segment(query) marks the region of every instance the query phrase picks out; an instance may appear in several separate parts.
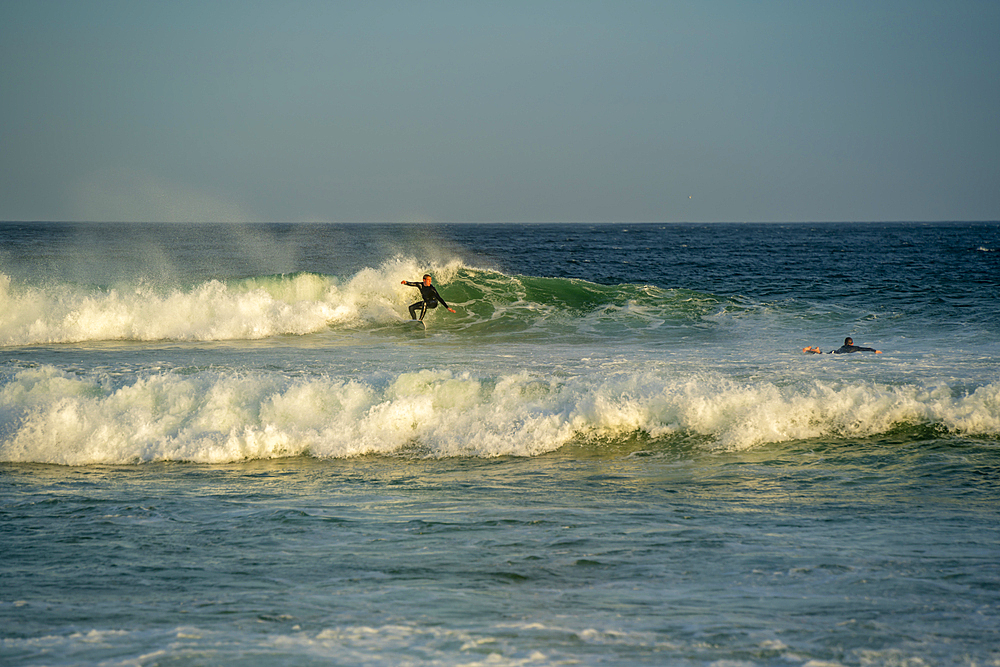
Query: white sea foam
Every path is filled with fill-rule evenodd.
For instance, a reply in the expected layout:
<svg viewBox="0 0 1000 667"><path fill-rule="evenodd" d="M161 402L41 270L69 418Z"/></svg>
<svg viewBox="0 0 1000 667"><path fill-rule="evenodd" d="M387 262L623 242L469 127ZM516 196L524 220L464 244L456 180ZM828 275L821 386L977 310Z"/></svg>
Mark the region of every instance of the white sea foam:
<svg viewBox="0 0 1000 667"><path fill-rule="evenodd" d="M406 452L423 456L532 456L552 451L575 439L624 437L638 431L663 440L676 435L700 437L711 448L743 449L769 443L822 437L859 438L882 433L902 424L931 424L953 432L991 436L1000 435L1000 387L991 384L962 395L947 387L887 386L870 383L836 386L821 382L785 387L767 383L742 384L720 377L664 378L652 373L558 379L522 372L488 378L442 370L403 372L383 383L327 378L295 379L272 373L223 374L205 371L190 375L162 372L114 389L107 378L83 378L48 365L21 371L0 390L0 460L42 462L73 465L177 460L213 463L292 456L343 457Z"/></svg>
<svg viewBox="0 0 1000 667"><path fill-rule="evenodd" d="M434 664L460 664L472 667L503 667L576 662L571 659L552 659L565 654L565 641L599 646L654 647L660 650L683 651L689 649L682 643L664 641L654 633L638 631L607 631L534 623L502 623L492 632L431 626L402 621L394 624L372 625L344 625L314 630L293 626L286 631L247 633L237 629L185 626L147 631L95 630L28 638L0 638L0 646L12 651L29 652L33 651L68 656L86 651L88 655L101 655L100 665L127 667L158 662L194 662L208 654L221 664L250 656L295 656L298 660L328 662L334 664L409 664L399 656L418 654ZM122 643L133 646L134 655L123 656L113 650ZM524 648L523 643L533 639L545 648ZM50 664L83 664L71 658L55 661ZM455 653L462 657L459 663L454 662Z"/></svg>
<svg viewBox="0 0 1000 667"><path fill-rule="evenodd" d="M14 284L10 277L0 272L0 347L112 340L156 341L161 340L206 341L259 339L286 334L299 335L323 331L332 326L368 326L398 321L415 295L413 289L400 285L401 278L419 278L424 270L412 260L400 257L388 260L377 268L366 269L346 280L313 274L300 274L231 281L212 280L187 288L145 284L122 286L105 289L63 283L43 286ZM434 270L444 277L454 272L456 266L442 266Z"/></svg>

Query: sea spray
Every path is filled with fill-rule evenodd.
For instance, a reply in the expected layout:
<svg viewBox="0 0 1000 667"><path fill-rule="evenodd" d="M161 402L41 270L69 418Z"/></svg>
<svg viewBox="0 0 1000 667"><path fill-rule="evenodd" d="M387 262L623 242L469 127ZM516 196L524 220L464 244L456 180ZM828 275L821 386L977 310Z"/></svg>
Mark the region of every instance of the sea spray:
<svg viewBox="0 0 1000 667"><path fill-rule="evenodd" d="M377 269L365 269L346 279L306 273L227 280L210 280L185 288L167 284L143 283L110 287L90 286L56 282L42 285L14 283L9 276L0 273L0 346L16 346L115 340L138 341L195 341L254 340L283 335L301 335L325 331L331 327L371 327L399 321L402 305L414 296L399 285L398 276L411 276L421 272L412 259L393 258ZM440 271L444 276L455 270L445 265Z"/></svg>
<svg viewBox="0 0 1000 667"><path fill-rule="evenodd" d="M998 224L662 225L109 225L0 225L0 411L0 626L0 663L65 665L169 661L404 664L417 658L438 664L989 664L996 661L1000 411L997 270ZM429 273L457 314L435 308L418 337L400 325L416 291L399 283ZM803 355L803 345L836 348L847 336L884 354Z"/></svg>

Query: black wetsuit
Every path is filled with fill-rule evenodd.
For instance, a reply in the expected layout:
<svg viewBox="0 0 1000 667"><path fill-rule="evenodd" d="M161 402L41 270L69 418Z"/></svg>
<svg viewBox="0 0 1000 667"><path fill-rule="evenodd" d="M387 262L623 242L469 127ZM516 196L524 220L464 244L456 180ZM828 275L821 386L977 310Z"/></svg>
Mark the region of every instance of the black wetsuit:
<svg viewBox="0 0 1000 667"><path fill-rule="evenodd" d="M428 308L432 309L437 307L439 300L446 308L450 308L433 285L426 285L422 282L413 282L405 281L406 285L419 288L421 292L422 300L409 306L409 311L412 319L418 319L422 320ZM417 316L417 311L419 311L419 319Z"/></svg>
<svg viewBox="0 0 1000 667"><path fill-rule="evenodd" d="M841 354L859 352L878 352L874 348L862 347L854 345L846 345L846 344L838 349L830 352L832 354Z"/></svg>

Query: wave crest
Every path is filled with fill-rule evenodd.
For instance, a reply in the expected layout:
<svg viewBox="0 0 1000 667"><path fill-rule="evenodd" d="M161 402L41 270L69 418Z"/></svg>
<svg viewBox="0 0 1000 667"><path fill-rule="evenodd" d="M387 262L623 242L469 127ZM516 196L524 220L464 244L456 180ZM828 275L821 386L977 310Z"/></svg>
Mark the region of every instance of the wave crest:
<svg viewBox="0 0 1000 667"><path fill-rule="evenodd" d="M153 284L123 285L105 288L64 283L42 286L13 283L9 276L0 273L0 347L105 341L218 341L255 340L284 335L305 335L336 329L377 329L409 318L405 307L420 297L414 289L400 284L401 279L416 280L429 269L410 258L395 257L374 268L366 268L346 279L309 273L254 277L237 280L212 280L188 287ZM459 307L460 318L447 318L443 324L452 331L480 335L532 332L614 335L624 332L688 326L725 311L741 310L741 305L696 292L671 290L645 285L601 285L576 279L510 276L453 262L429 267L448 302Z"/></svg>
<svg viewBox="0 0 1000 667"><path fill-rule="evenodd" d="M332 276L305 273L257 277L240 280L212 280L185 288L155 284L126 285L104 288L63 283L43 286L14 284L10 277L0 273L0 346L15 346L114 340L143 341L177 340L190 341L254 340L281 335L301 335L323 331L333 327L365 327L401 320L412 290L399 285L400 279L422 272L415 261L397 257L376 269L365 269L345 281Z"/></svg>

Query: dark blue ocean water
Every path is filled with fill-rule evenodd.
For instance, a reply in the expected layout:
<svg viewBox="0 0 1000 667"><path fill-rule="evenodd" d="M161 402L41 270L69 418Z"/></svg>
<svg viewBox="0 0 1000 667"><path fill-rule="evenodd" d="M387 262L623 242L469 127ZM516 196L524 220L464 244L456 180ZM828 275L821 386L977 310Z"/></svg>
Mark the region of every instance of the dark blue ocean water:
<svg viewBox="0 0 1000 667"><path fill-rule="evenodd" d="M759 225L208 225L0 224L0 662L13 665L152 664L753 664L757 665L990 664L1000 661L1000 377L1000 224L892 224ZM431 310L424 333L401 326L417 290L399 284L428 272L455 313ZM804 355L805 345L834 350L846 336L881 353Z"/></svg>

